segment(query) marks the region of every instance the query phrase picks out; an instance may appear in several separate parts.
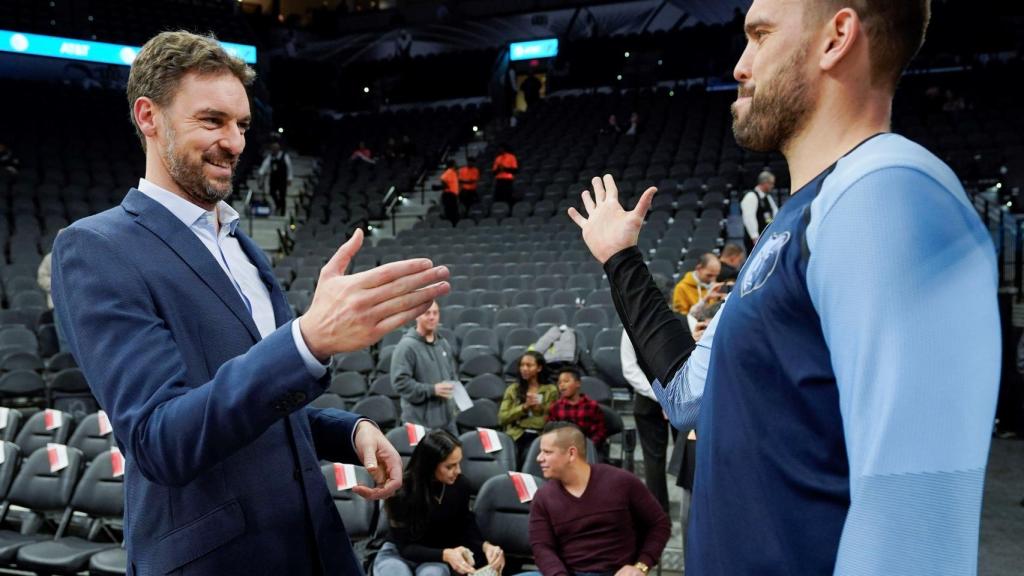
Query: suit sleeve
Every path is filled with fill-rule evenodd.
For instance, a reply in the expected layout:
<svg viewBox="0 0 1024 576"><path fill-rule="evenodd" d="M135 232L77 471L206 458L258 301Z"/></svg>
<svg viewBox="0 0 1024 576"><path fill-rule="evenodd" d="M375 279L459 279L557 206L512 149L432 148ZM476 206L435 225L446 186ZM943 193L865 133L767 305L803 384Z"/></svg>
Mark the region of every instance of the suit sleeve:
<svg viewBox="0 0 1024 576"><path fill-rule="evenodd" d="M991 241L968 202L916 169L888 167L869 174L850 186L830 206L821 196L813 203L807 237L810 251L806 281L828 346L835 374L849 465L851 503L841 536L835 569L837 575L881 574L930 575L972 574L976 572L981 498L1000 370L1000 322L996 299L997 284L996 263Z"/></svg>
<svg viewBox="0 0 1024 576"><path fill-rule="evenodd" d="M354 437L357 425L361 422L365 421L377 426L371 420L356 414L332 408L326 409L320 409L306 406L304 410L309 421L317 455L320 460L362 465L354 446L355 442Z"/></svg>
<svg viewBox="0 0 1024 576"><path fill-rule="evenodd" d="M75 225L61 233L54 246L53 286L56 310L72 351L102 407L109 413L116 436L143 476L153 482L166 485L183 485L257 438L276 421L303 407L323 392L328 379L311 377L296 347L289 324L284 325L240 355L220 365L212 379L197 386L187 380L186 360L162 315L187 311L159 309L144 279L118 244L94 230Z"/></svg>

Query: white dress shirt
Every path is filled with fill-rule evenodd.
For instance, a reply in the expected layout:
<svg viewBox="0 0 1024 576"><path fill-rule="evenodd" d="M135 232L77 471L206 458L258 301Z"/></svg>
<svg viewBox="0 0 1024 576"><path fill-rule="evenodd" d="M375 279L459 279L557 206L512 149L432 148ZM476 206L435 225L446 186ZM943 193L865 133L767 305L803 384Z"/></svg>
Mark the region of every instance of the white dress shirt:
<svg viewBox="0 0 1024 576"><path fill-rule="evenodd" d="M250 261L235 236L240 214L224 201L217 203L215 211L209 211L143 178L139 182L138 190L163 206L191 230L207 249L235 287L251 315L261 337L265 337L277 329L269 291L260 278L257 267ZM304 341L297 321L293 321L291 329L295 344L311 375L318 379L326 373L327 367L315 358ZM218 219L220 223L219 232L217 226Z"/></svg>

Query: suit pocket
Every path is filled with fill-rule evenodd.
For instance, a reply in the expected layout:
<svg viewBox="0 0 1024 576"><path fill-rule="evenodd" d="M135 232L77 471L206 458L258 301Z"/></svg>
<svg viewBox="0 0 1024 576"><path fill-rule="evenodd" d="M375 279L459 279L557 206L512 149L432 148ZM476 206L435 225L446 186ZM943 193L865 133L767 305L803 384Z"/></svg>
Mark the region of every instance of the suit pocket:
<svg viewBox="0 0 1024 576"><path fill-rule="evenodd" d="M173 530L160 538L158 546L160 560L157 564L159 573L164 574L173 571L210 553L227 544L245 532L245 520L240 504L233 500L189 523Z"/></svg>

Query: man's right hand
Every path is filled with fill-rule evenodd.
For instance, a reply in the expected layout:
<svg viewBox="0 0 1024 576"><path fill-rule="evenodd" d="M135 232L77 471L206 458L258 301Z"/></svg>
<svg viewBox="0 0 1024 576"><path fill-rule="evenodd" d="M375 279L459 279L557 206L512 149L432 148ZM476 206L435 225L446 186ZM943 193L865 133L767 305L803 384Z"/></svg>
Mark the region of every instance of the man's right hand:
<svg viewBox="0 0 1024 576"><path fill-rule="evenodd" d="M594 197L587 191L582 192L582 199L588 216L584 217L573 207L568 209L569 216L581 228L584 240L594 257L602 264L615 254L625 249L636 245L642 224L651 204L653 196L657 190L653 187L647 189L639 199L635 208L630 211L624 210L618 199L618 192L612 175L606 175L602 178L593 178Z"/></svg>
<svg viewBox="0 0 1024 576"><path fill-rule="evenodd" d="M448 282L449 272L444 266L435 267L428 259L414 259L386 264L368 271L346 276L345 270L362 245L363 233L358 229L349 240L343 244L321 271L317 288L309 308L298 320L303 337L312 354L323 362L334 354L359 350L377 342L385 335L425 312L434 300L450 291Z"/></svg>
<svg viewBox="0 0 1024 576"><path fill-rule="evenodd" d="M442 382L434 384L434 390L435 396L447 399L452 397L454 393L454 384L447 382Z"/></svg>

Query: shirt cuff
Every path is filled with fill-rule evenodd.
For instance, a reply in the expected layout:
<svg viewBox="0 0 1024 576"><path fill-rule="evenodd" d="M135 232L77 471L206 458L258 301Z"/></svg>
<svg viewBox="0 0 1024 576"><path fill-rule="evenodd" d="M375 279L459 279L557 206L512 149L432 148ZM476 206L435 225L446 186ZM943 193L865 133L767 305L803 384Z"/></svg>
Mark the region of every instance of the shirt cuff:
<svg viewBox="0 0 1024 576"><path fill-rule="evenodd" d="M310 351L302 335L298 319L292 321L291 330L296 347L309 373L316 379L322 378L326 374L328 366L320 362Z"/></svg>

